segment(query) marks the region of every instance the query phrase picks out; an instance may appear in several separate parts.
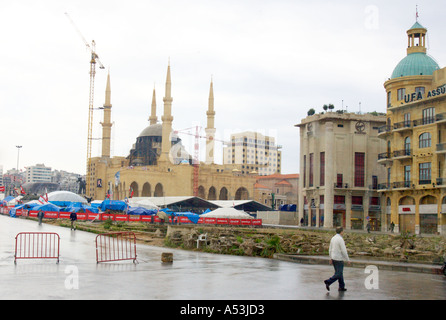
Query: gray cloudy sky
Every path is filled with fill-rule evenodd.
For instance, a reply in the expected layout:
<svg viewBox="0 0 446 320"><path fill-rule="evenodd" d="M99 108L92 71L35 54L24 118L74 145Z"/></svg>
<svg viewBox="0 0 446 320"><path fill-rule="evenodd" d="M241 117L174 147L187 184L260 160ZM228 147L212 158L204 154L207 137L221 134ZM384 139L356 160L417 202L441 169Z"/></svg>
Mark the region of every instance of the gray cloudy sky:
<svg viewBox="0 0 446 320"><path fill-rule="evenodd" d="M429 54L443 67L446 53L444 13L446 8L445 1L388 1L212 0L165 0L161 1L109 0L68 1L64 0L1 0L0 5L0 27L2 31L2 49L0 53L0 104L1 124L0 163L5 171L17 166L17 145L21 145L19 169L40 163L55 169L85 174L89 86L89 52L64 13L68 13L88 42L94 39L101 62L110 70L113 108L112 156L126 156L139 133L147 126L153 88L155 87L159 119L162 115L165 77L169 58L171 64L174 128L180 130L198 125L205 128L210 79L214 81L217 139L228 140L231 133L252 130L275 136L278 144L283 146L283 173L298 173L299 133L296 126L311 107L321 112L324 104L333 103L338 110L343 105L349 111L369 111L385 112L385 95L383 84L399 61L406 56L406 31L415 23L415 8L418 3L419 22L428 29ZM107 71L97 69L95 88L95 107L103 106ZM100 137L101 110L94 112L94 137ZM184 143L192 154L193 137L183 134ZM100 143L93 141L92 156L100 155ZM221 153L217 153L217 162L221 163Z"/></svg>

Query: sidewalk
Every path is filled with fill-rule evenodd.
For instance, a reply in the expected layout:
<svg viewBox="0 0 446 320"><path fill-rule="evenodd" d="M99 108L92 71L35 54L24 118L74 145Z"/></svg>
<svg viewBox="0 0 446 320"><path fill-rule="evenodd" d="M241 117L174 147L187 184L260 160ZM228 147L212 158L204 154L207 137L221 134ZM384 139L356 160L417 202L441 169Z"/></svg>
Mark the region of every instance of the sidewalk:
<svg viewBox="0 0 446 320"><path fill-rule="evenodd" d="M421 273L436 274L441 274L441 265L436 265L415 263L411 263L392 261L382 261L370 259L365 259L351 258L351 262L348 266L358 268L364 268L371 265L377 266L378 268L383 270L400 271ZM316 264L329 265L329 256L311 256L292 254L285 254L275 253L274 258L278 260L293 262L307 264Z"/></svg>

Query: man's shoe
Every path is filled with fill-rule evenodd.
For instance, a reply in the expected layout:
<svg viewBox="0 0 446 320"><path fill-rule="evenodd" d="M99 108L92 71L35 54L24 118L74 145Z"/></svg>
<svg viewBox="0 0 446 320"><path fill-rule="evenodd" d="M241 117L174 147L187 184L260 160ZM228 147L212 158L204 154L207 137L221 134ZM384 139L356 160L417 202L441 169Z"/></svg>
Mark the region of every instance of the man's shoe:
<svg viewBox="0 0 446 320"><path fill-rule="evenodd" d="M325 285L327 290L330 291L329 284L327 280L324 280Z"/></svg>
<svg viewBox="0 0 446 320"><path fill-rule="evenodd" d="M345 288L339 288L338 291L347 291L347 289Z"/></svg>

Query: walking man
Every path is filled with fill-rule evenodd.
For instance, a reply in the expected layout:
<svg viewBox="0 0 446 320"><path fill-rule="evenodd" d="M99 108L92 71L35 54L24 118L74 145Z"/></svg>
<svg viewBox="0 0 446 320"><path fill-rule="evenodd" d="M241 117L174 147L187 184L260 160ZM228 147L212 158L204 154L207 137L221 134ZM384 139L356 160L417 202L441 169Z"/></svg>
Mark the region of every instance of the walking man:
<svg viewBox="0 0 446 320"><path fill-rule="evenodd" d="M346 291L343 275L344 261L347 261L350 265L350 261L348 255L343 237L343 227L336 227L336 235L331 238L329 250L330 264L333 264L335 272L333 276L326 280L324 280L325 285L327 290L330 290L329 286L336 281L338 281L339 285L338 291Z"/></svg>
<svg viewBox="0 0 446 320"><path fill-rule="evenodd" d="M76 230L76 224L77 216L76 212L72 211L74 212L71 212L70 216L71 224L71 230Z"/></svg>

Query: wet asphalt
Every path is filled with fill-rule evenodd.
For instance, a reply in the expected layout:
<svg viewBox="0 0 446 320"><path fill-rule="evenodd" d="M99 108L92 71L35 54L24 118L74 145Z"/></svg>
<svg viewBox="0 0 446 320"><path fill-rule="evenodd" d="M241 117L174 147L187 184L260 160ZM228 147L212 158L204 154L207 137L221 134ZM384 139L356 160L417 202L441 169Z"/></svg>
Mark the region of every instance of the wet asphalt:
<svg viewBox="0 0 446 320"><path fill-rule="evenodd" d="M313 265L270 259L222 255L157 247L137 244L137 263L128 261L96 263L95 234L46 224L38 225L37 221L0 216L0 295L2 300L30 300L34 299L53 300L170 300L198 301L227 300L235 301L292 300L446 300L446 277L441 275L383 270L376 268L356 268L346 267L344 271L347 292L338 292L335 283L328 292L322 282L333 274L333 268L328 265ZM14 263L15 237L20 232L57 232L60 237L60 259L59 264L53 259L21 259ZM162 263L161 256L165 251L173 254L173 263Z"/></svg>

